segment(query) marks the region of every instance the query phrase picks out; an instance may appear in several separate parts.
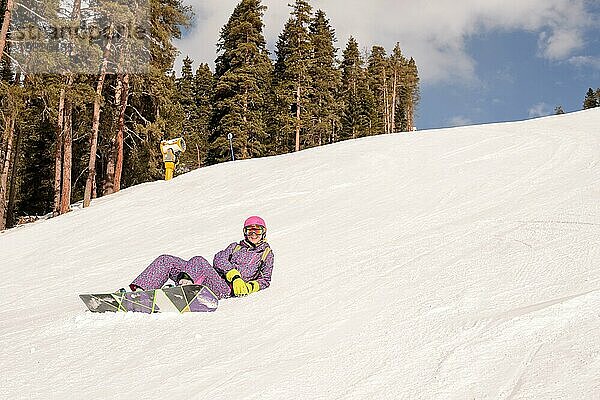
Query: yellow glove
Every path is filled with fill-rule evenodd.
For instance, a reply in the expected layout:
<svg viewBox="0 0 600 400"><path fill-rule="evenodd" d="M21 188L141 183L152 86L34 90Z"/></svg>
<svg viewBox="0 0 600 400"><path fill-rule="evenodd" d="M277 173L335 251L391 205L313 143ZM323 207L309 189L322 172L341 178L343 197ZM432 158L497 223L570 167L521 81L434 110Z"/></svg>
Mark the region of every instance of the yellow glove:
<svg viewBox="0 0 600 400"><path fill-rule="evenodd" d="M249 293L247 284L241 277L240 273L237 269L233 269L226 273L225 277L228 282L232 283L233 292L236 297L240 296L244 296Z"/></svg>
<svg viewBox="0 0 600 400"><path fill-rule="evenodd" d="M259 283L256 281L250 281L246 283L248 289L248 293L252 293L257 292L260 288Z"/></svg>

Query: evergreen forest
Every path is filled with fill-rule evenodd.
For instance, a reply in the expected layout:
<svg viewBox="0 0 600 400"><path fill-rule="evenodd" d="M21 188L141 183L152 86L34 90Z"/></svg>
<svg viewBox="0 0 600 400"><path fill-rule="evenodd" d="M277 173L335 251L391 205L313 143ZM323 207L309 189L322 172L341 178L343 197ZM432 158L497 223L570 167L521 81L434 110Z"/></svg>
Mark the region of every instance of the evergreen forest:
<svg viewBox="0 0 600 400"><path fill-rule="evenodd" d="M87 207L92 199L117 192L123 188L164 178L164 166L159 144L162 140L183 137L187 148L178 159L176 174L231 160L277 155L354 138L414 130L419 97L419 73L415 60L404 55L398 42L392 50L377 45L366 50L352 36L339 47L334 27L323 10L315 10L307 0L293 0L287 20L272 51L268 50L264 34L265 7L260 0L240 0L214 41L217 45L213 71L206 59L196 62L187 56L180 71L173 71L179 52L174 43L193 22L193 11L180 0L99 0L63 2L56 0L31 3L43 8L31 19L21 3L10 0L0 0L0 55L0 230L46 215L56 216L68 212L76 201ZM81 35L89 26L98 26L98 35ZM78 57L91 67L81 70L72 61ZM36 34L54 27L52 37ZM143 68L131 66L133 60L143 59ZM52 41L52 54L41 50Z"/></svg>

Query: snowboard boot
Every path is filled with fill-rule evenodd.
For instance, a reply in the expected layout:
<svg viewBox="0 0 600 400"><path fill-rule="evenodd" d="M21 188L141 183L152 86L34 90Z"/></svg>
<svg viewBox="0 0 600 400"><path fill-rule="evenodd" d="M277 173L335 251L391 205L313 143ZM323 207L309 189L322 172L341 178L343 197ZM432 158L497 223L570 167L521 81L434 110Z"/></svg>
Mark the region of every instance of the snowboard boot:
<svg viewBox="0 0 600 400"><path fill-rule="evenodd" d="M130 288L132 292L140 291L144 291L144 289L139 286L132 283L132 284L129 285L129 289Z"/></svg>
<svg viewBox="0 0 600 400"><path fill-rule="evenodd" d="M182 273L179 273L176 279L177 285L181 286L186 285L190 285L194 284L194 282L192 278L185 272L180 272Z"/></svg>

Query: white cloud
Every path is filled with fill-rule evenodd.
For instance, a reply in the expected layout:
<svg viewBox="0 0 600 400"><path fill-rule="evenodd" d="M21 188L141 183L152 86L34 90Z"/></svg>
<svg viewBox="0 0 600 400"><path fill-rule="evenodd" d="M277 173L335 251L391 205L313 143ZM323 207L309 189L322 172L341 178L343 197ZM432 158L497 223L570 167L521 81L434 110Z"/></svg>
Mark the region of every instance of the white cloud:
<svg viewBox="0 0 600 400"><path fill-rule="evenodd" d="M545 32L540 34L538 43L541 52L544 57L553 60L563 59L572 54L576 50L583 48L583 40L580 33L576 31L561 30L557 30L552 34L550 35Z"/></svg>
<svg viewBox="0 0 600 400"><path fill-rule="evenodd" d="M472 124L472 120L467 117L461 116L454 116L448 121L450 126L455 127L459 126L463 126Z"/></svg>
<svg viewBox="0 0 600 400"><path fill-rule="evenodd" d="M577 57L572 57L569 59L569 63L576 66L581 67L585 67L587 66L600 70L600 56L595 57L591 56L575 56Z"/></svg>
<svg viewBox="0 0 600 400"><path fill-rule="evenodd" d="M545 103L541 102L536 104L529 109L528 112L530 118L534 118L539 117L546 116L551 114L551 110L549 106Z"/></svg>
<svg viewBox="0 0 600 400"><path fill-rule="evenodd" d="M367 50L374 44L380 44L390 51L396 42L400 42L405 55L414 57L420 69L420 75L424 84L446 81L476 82L474 60L465 47L466 39L473 35L496 30L509 31L524 30L538 35L539 55L552 60L566 59L585 45L583 40L585 29L594 25L593 19L585 9L586 0L455 0L432 0L425 2L409 0L372 0L368 3L356 0L311 0L314 9L323 8L337 33L338 47L343 48L351 34L355 36L362 48ZM238 0L206 0L190 2L197 15L197 24L191 35L178 44L183 54L189 54L197 61L215 61L215 47L221 27L225 24ZM265 34L269 46L272 50L289 14L288 1L274 0L262 0L268 8L265 17Z"/></svg>

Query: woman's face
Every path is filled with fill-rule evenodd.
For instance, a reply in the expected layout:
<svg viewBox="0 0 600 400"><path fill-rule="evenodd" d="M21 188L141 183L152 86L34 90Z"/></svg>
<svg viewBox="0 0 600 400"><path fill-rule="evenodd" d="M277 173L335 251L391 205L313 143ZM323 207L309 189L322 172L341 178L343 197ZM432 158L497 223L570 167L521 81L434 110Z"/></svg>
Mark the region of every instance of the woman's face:
<svg viewBox="0 0 600 400"><path fill-rule="evenodd" d="M245 234L247 238L250 242L254 244L258 244L262 239L263 235L265 232L265 228L261 226L257 225L251 225L245 228Z"/></svg>

